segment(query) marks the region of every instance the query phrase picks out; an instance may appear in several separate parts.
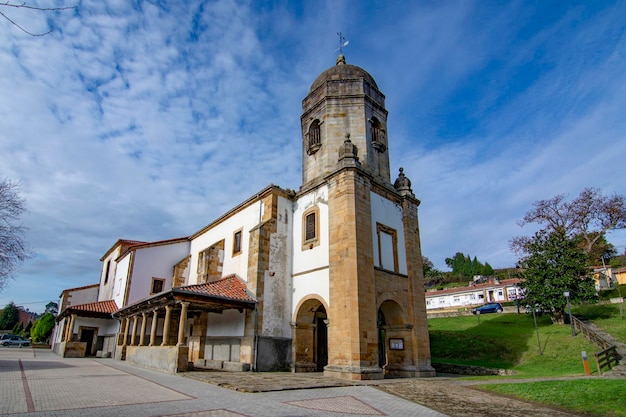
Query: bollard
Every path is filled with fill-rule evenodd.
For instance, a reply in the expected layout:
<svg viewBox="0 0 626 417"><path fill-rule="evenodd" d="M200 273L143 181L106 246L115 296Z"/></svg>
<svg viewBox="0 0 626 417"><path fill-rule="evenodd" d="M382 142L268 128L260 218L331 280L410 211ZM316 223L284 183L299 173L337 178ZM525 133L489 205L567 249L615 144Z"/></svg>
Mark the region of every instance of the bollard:
<svg viewBox="0 0 626 417"><path fill-rule="evenodd" d="M585 373L588 376L590 376L590 370L586 351L582 351L582 357Z"/></svg>

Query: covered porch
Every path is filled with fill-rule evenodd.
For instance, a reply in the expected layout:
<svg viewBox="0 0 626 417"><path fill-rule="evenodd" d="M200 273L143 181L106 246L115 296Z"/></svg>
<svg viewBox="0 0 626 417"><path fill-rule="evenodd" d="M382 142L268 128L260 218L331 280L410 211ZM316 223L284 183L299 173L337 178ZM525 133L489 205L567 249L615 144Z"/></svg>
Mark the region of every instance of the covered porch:
<svg viewBox="0 0 626 417"><path fill-rule="evenodd" d="M253 321L253 313L257 302L247 290L246 285L240 278L233 275L213 282L202 284L178 287L155 295L119 310L113 315L120 320L115 357L138 365L160 369L173 373L188 371L195 363L197 367L207 365L205 357L209 313L221 314L227 310L236 310L245 314L246 330L241 342L242 353L235 358L243 369L254 361L254 342L256 335L255 326L249 326Z"/></svg>

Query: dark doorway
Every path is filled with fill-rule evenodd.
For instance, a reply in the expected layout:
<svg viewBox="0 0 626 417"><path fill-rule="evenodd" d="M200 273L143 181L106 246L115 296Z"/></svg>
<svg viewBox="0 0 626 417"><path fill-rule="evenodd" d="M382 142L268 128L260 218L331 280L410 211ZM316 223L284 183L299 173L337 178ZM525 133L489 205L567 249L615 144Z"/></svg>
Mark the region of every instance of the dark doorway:
<svg viewBox="0 0 626 417"><path fill-rule="evenodd" d="M386 321L383 313L379 308L377 320L378 334L378 363L381 368L387 364L386 351L386 334L384 326L386 326Z"/></svg>
<svg viewBox="0 0 626 417"><path fill-rule="evenodd" d="M88 356L92 356L92 347L95 333L95 329L87 329L83 328L81 332L80 341L81 342L85 342L86 344L86 348L85 355Z"/></svg>
<svg viewBox="0 0 626 417"><path fill-rule="evenodd" d="M327 316L324 307L320 305L315 314L316 334L316 370L321 372L328 363L328 346L327 321Z"/></svg>

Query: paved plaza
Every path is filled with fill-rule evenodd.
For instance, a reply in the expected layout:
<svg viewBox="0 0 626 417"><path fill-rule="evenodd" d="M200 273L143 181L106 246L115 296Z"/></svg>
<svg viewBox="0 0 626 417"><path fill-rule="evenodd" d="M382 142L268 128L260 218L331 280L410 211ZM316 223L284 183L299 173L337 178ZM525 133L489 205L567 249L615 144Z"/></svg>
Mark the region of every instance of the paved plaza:
<svg viewBox="0 0 626 417"><path fill-rule="evenodd" d="M184 417L294 416L445 416L428 408L383 392L367 384L353 385L315 375L310 378L298 377L289 378L274 374L254 374L258 384L263 384L262 392L250 383L246 384L246 374L209 376L210 382L199 373L191 373L186 377L133 366L120 361L94 358L70 359L60 358L49 350L9 347L0 349L0 415L19 416L169 416ZM243 386L240 391L219 387L230 382ZM215 378L222 378L223 382L216 383Z"/></svg>

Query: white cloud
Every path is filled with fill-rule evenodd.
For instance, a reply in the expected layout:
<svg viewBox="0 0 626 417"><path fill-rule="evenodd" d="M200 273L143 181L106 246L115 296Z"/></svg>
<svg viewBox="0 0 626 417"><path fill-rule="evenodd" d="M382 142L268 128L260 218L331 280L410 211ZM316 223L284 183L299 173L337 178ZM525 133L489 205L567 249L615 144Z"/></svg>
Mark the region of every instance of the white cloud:
<svg viewBox="0 0 626 417"><path fill-rule="evenodd" d="M119 238L158 240L190 234L271 182L292 189L300 186L300 102L319 73L334 63L340 30L351 41L344 51L349 62L370 71L388 100L392 182L400 165L413 181L413 189L422 202L420 217L424 253L442 269L444 258L462 251L497 266L510 266L516 261L508 249L508 239L526 231L515 224L535 200L566 192L574 195L589 185L625 195L621 157L624 153L625 50L620 21L624 5L528 6L523 3L492 6L471 2L398 5L374 2L276 2L259 5L225 0L221 1L162 2L86 1L75 11L54 13L55 32L41 38L31 38L4 21L0 28L0 62L4 76L0 78L0 174L20 181L31 213L24 219L38 256L25 264L15 283L0 295L0 306L12 299L18 303L55 299L63 288L93 283L98 277L99 257ZM46 28L46 17L20 12L20 22L36 31Z"/></svg>

